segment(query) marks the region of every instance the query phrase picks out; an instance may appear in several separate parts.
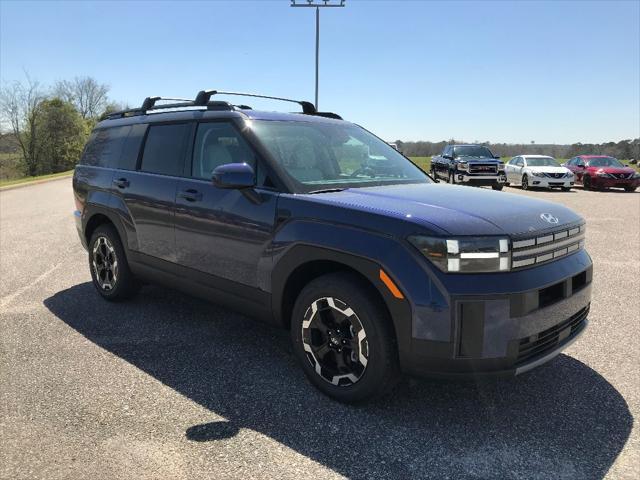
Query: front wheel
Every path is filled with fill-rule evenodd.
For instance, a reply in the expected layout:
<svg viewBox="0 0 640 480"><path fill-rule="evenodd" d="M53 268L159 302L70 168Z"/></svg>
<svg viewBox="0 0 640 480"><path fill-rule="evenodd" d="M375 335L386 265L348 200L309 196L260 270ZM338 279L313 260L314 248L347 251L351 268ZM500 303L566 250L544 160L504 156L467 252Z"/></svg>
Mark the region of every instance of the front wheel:
<svg viewBox="0 0 640 480"><path fill-rule="evenodd" d="M504 187L504 184L494 184L493 186L492 184L492 189L497 191L501 191Z"/></svg>
<svg viewBox="0 0 640 480"><path fill-rule="evenodd" d="M637 187L633 186L625 186L624 189L627 192L632 192L636 191Z"/></svg>
<svg viewBox="0 0 640 480"><path fill-rule="evenodd" d="M571 189L571 187L561 187L561 190L564 192L569 192Z"/></svg>
<svg viewBox="0 0 640 480"><path fill-rule="evenodd" d="M400 376L397 346L391 320L382 301L374 290L353 274L337 273L324 275L312 281L302 290L294 305L291 323L291 335L294 352L298 358L307 377L323 393L341 402L356 403L376 397L390 390Z"/></svg>
<svg viewBox="0 0 640 480"><path fill-rule="evenodd" d="M522 176L521 185L522 190L527 190L529 189L528 178L526 174Z"/></svg>
<svg viewBox="0 0 640 480"><path fill-rule="evenodd" d="M453 184L457 183L456 182L455 177L455 172L451 171L449 171L448 176L448 183Z"/></svg>
<svg viewBox="0 0 640 480"><path fill-rule="evenodd" d="M139 291L140 285L134 277L129 267L119 235L114 226L105 224L98 226L91 236L89 243L89 265L94 286L100 295L108 301L119 301L133 297Z"/></svg>
<svg viewBox="0 0 640 480"><path fill-rule="evenodd" d="M588 175L584 175L582 179L583 187L584 190L591 190L591 180L589 176Z"/></svg>

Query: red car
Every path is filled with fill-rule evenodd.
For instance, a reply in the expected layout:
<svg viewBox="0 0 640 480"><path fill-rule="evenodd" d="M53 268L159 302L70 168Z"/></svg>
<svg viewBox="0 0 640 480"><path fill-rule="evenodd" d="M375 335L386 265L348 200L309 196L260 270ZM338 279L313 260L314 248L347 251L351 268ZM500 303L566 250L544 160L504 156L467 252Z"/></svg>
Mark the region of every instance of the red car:
<svg viewBox="0 0 640 480"><path fill-rule="evenodd" d="M572 158L563 165L574 173L576 184L582 184L585 190L595 189L616 188L623 188L628 192L633 192L640 184L640 173L636 172L633 168L627 167L615 158L609 156L597 155L581 155Z"/></svg>

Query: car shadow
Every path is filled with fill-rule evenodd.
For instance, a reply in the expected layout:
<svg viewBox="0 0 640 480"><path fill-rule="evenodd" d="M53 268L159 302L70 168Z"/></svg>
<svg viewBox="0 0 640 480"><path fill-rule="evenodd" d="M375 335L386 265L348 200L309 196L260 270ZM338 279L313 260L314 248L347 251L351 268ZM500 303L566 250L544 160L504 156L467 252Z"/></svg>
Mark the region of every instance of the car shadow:
<svg viewBox="0 0 640 480"><path fill-rule="evenodd" d="M127 303L107 303L96 294L91 283L83 283L59 292L43 301L46 307L61 320L104 350L115 354L195 402L227 420L183 427L187 439L196 442L213 442L232 437L242 428L255 430L349 478L558 478L599 479L605 475L630 436L633 420L624 398L596 371L564 354L545 366L519 378L461 382L406 380L389 396L359 407L342 405L323 396L306 381L292 354L287 332L266 326L224 309L163 288L147 286L137 298Z"/></svg>

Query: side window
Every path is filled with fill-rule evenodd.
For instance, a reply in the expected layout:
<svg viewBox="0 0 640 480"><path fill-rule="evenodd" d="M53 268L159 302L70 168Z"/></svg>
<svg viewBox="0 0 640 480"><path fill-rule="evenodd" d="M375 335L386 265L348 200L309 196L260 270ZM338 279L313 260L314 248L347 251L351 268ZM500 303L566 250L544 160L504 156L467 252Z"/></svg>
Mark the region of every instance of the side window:
<svg viewBox="0 0 640 480"><path fill-rule="evenodd" d="M130 125L129 126L115 127L96 130L92 133L84 152L80 163L84 165L112 168L116 168L121 153L124 142L131 129Z"/></svg>
<svg viewBox="0 0 640 480"><path fill-rule="evenodd" d="M184 159L188 135L191 129L191 124L186 123L184 124L151 125L148 132L140 169L145 172L176 176L182 176Z"/></svg>
<svg viewBox="0 0 640 480"><path fill-rule="evenodd" d="M147 126L146 124L138 124L130 126L130 131L124 142L121 155L118 164L118 168L125 170L135 170L136 168L141 146Z"/></svg>
<svg viewBox="0 0 640 480"><path fill-rule="evenodd" d="M214 168L229 163L247 163L256 169L256 158L254 152L232 124L227 122L199 123L197 131L191 173L192 178L211 180Z"/></svg>
<svg viewBox="0 0 640 480"><path fill-rule="evenodd" d="M524 161L523 157L518 157L517 162L517 166L522 167L524 166Z"/></svg>

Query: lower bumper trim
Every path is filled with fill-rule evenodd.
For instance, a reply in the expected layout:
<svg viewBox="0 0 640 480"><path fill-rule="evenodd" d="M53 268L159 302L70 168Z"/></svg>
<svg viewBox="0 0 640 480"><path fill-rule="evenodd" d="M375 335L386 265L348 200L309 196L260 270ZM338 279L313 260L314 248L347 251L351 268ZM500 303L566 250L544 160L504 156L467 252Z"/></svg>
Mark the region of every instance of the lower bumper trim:
<svg viewBox="0 0 640 480"><path fill-rule="evenodd" d="M553 350L534 360L521 366L516 368L515 373L516 376L531 370L551 360L558 355L565 349L572 344L582 335L588 324L588 320L585 319L583 326L580 330L573 335L565 342Z"/></svg>

